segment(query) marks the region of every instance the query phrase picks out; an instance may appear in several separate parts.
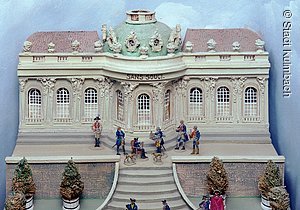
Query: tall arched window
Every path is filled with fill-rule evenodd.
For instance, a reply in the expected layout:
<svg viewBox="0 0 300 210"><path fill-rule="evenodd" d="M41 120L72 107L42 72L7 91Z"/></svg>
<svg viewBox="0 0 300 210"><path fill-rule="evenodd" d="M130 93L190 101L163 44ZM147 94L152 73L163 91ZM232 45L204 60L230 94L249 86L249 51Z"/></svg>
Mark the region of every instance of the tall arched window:
<svg viewBox="0 0 300 210"><path fill-rule="evenodd" d="M244 100L244 116L257 116L258 114L257 94L257 90L253 87L247 87L245 91Z"/></svg>
<svg viewBox="0 0 300 210"><path fill-rule="evenodd" d="M203 99L202 90L199 88L193 88L190 90L189 103L189 114L192 115L202 115L203 111Z"/></svg>
<svg viewBox="0 0 300 210"><path fill-rule="evenodd" d="M168 90L165 92L164 101L164 120L170 120L170 119L171 115L170 117L171 112L170 107L170 90Z"/></svg>
<svg viewBox="0 0 300 210"><path fill-rule="evenodd" d="M88 119L92 119L94 117L98 114L98 100L97 91L93 88L87 88L84 93L84 118Z"/></svg>
<svg viewBox="0 0 300 210"><path fill-rule="evenodd" d="M141 125L150 125L151 121L150 123L151 116L150 115L150 99L149 95L145 94L142 94L138 96L138 102L137 100L138 106L138 111L137 115L138 119L138 124Z"/></svg>
<svg viewBox="0 0 300 210"><path fill-rule="evenodd" d="M217 116L229 116L230 114L230 93L228 88L226 87L221 87L217 89Z"/></svg>
<svg viewBox="0 0 300 210"><path fill-rule="evenodd" d="M39 90L37 89L30 89L28 93L28 118L33 119L40 119L41 117L41 105L42 103L41 98L41 94Z"/></svg>
<svg viewBox="0 0 300 210"><path fill-rule="evenodd" d="M122 92L119 90L116 91L117 95L117 102L116 100L117 104L116 102L117 106L116 104L117 108L117 120L124 121L124 100Z"/></svg>
<svg viewBox="0 0 300 210"><path fill-rule="evenodd" d="M70 110L69 112L70 106L70 98L69 91L65 88L61 88L57 90L56 105L56 117L59 118L70 118Z"/></svg>

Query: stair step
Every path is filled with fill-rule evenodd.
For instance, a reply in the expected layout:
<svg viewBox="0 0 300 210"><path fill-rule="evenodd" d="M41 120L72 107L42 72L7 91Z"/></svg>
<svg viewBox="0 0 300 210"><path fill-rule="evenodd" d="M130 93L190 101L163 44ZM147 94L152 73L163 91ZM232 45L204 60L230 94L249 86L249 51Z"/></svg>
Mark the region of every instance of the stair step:
<svg viewBox="0 0 300 210"><path fill-rule="evenodd" d="M161 201L155 202L143 203L139 203L137 199L136 205L137 204L139 208L139 210L160 210L162 209L162 205ZM181 200L177 200L175 201L168 201L168 203L172 210L183 209L189 210L189 209L185 203ZM122 202L112 201L108 206L108 208L115 209L124 209L127 203L128 204L129 202L128 200L126 203Z"/></svg>
<svg viewBox="0 0 300 210"><path fill-rule="evenodd" d="M163 170L165 169L159 170L151 170L139 169L135 168L135 170L133 170L121 169L119 172L119 176L122 177L122 176L127 177L139 177L143 178L152 177L158 176L156 177L166 177L173 176L172 170Z"/></svg>
<svg viewBox="0 0 300 210"><path fill-rule="evenodd" d="M174 181L173 176L167 176L163 177L157 176L149 178L132 176L121 176L118 181L118 184L130 184L147 185L158 185L160 186L166 184L170 184L174 183Z"/></svg>
<svg viewBox="0 0 300 210"><path fill-rule="evenodd" d="M118 185L116 189L116 193L127 194L131 194L135 193L138 194L142 194L161 193L169 193L176 192L177 190L177 188L175 184L167 184L162 187L154 186L150 186L144 187L141 185L137 186L139 185L131 186L133 185Z"/></svg>
<svg viewBox="0 0 300 210"><path fill-rule="evenodd" d="M175 191L176 192L168 193L158 193L156 192L151 194L145 195L140 194L130 195L131 196L133 197L141 203L142 202L159 202L164 199L169 200L167 201L176 200L180 200L181 198L181 194L180 196L179 192ZM124 202L128 202L129 195L124 194L115 193L113 197L112 201Z"/></svg>

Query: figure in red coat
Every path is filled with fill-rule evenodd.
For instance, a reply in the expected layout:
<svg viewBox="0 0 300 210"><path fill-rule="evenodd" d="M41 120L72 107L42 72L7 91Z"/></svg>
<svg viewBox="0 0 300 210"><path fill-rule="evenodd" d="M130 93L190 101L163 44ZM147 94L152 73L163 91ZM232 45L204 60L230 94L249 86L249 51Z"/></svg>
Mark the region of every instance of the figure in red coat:
<svg viewBox="0 0 300 210"><path fill-rule="evenodd" d="M224 200L222 196L221 197L220 192L219 190L215 190L214 193L214 195L215 196L211 197L210 202L210 210L224 210Z"/></svg>

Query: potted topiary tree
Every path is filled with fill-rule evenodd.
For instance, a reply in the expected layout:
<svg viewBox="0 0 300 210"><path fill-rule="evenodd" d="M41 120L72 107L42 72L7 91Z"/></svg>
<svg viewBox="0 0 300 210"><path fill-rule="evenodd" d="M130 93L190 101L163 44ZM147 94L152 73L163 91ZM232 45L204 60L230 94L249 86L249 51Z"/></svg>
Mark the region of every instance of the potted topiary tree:
<svg viewBox="0 0 300 210"><path fill-rule="evenodd" d="M33 203L33 197L36 191L35 183L34 183L32 175L32 171L25 157L19 161L17 166L14 172L14 175L12 181L12 191L15 192L21 192L25 195L26 203L26 210L32 210L34 206Z"/></svg>
<svg viewBox="0 0 300 210"><path fill-rule="evenodd" d="M77 167L72 159L68 161L68 162L63 173L62 181L60 187L60 193L62 197L63 201L63 210L78 210L80 209L79 198L83 191L84 187L84 183L80 180L82 178L81 177L78 171Z"/></svg>
<svg viewBox="0 0 300 210"><path fill-rule="evenodd" d="M272 210L286 210L289 208L290 204L290 202L289 195L284 186L279 186L281 187L275 187L271 188L269 193L268 194L270 202L270 207L271 205Z"/></svg>
<svg viewBox="0 0 300 210"><path fill-rule="evenodd" d="M261 205L262 209L266 210L270 210L272 209L270 205L269 198L269 194L270 190L274 187L277 187L282 185L282 178L280 174L280 171L277 165L271 160L270 159L267 163L267 165L263 174L259 177L258 184L258 188L261 193L261 200L262 198Z"/></svg>
<svg viewBox="0 0 300 210"><path fill-rule="evenodd" d="M25 195L21 192L12 192L12 194L7 197L5 204L5 210L25 210L26 208L26 202Z"/></svg>
<svg viewBox="0 0 300 210"><path fill-rule="evenodd" d="M211 209L213 210L214 209L214 205L219 206L223 206L223 209L225 209L225 200L226 196L225 194L228 188L228 177L222 161L217 157L213 157L209 167L209 170L207 174L207 182L208 192L210 193L211 197Z"/></svg>

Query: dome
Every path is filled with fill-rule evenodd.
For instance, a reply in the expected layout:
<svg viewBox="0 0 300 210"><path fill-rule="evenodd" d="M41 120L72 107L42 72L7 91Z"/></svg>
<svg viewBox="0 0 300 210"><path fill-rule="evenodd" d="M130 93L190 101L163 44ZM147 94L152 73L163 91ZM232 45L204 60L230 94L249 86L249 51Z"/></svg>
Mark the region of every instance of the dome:
<svg viewBox="0 0 300 210"><path fill-rule="evenodd" d="M144 10L133 10L128 12L127 13L127 18L125 22L116 27L113 31L108 32L108 37L110 33L115 33L118 42L121 49L121 54L128 56L134 56L136 57L144 54L150 56L148 57L167 55L167 46L170 35L172 31L170 27L163 23L157 21L155 17L155 12L152 12ZM109 45L109 40L104 51L113 52Z"/></svg>

